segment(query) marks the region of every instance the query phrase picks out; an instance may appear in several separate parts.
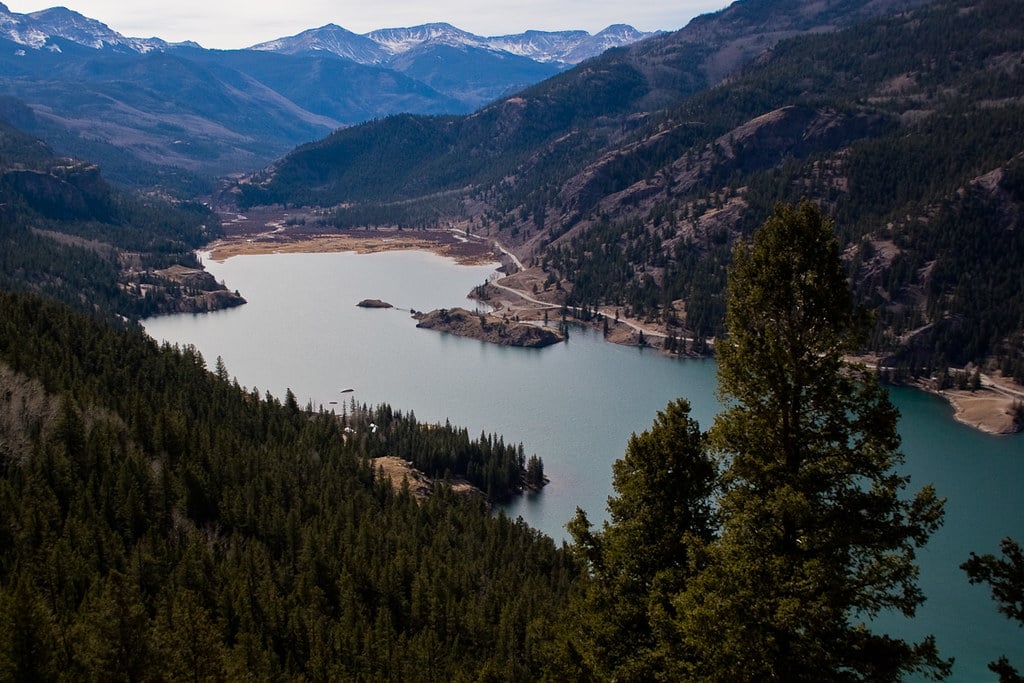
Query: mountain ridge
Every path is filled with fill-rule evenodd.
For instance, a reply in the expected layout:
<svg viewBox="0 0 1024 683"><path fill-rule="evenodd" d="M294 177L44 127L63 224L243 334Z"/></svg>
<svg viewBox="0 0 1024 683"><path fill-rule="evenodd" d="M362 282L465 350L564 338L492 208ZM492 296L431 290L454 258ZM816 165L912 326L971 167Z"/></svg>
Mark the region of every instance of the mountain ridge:
<svg viewBox="0 0 1024 683"><path fill-rule="evenodd" d="M257 169L301 144L321 138L340 128L404 112L428 115L462 114L552 76L566 67L561 62L544 61L487 45L484 40L445 24L426 25L419 30L395 29L389 33L392 47L403 41L411 48L393 55L376 43L333 25L301 34L314 42L275 50L208 50L193 42L171 44L159 39L127 38L104 24L62 7L17 15L0 2L0 86L4 91L0 112L33 112L25 120L27 131L50 142L64 154L101 162L109 179L137 186L197 186L205 177ZM587 32L568 32L577 51ZM618 30L621 41L641 36Z"/></svg>
<svg viewBox="0 0 1024 683"><path fill-rule="evenodd" d="M377 64L426 44L485 48L529 58L541 62L577 63L612 47L619 47L659 33L639 31L628 25L612 25L593 35L581 30L554 31L550 32L529 30L519 34L485 37L469 33L443 21L410 27L380 28L360 35L332 23L316 28L307 29L297 34L261 42L244 49L280 52L291 54L313 50L322 50L361 64ZM126 37L104 23L62 6L22 14L13 12L0 2L0 36L27 48L61 50L57 38L94 49L120 49L143 53L183 46L196 48L201 46L193 41L171 43L156 37L146 38Z"/></svg>
<svg viewBox="0 0 1024 683"><path fill-rule="evenodd" d="M443 21L410 27L377 29L363 34L357 34L335 24L307 30L293 36L279 38L254 45L247 49L285 52L291 54L313 50L322 50L362 63L376 64L383 63L424 46L439 45L460 48L468 47L504 52L543 63L575 64L595 56L608 49L627 45L662 32L643 32L624 24L612 25L593 35L583 30L549 31L528 30L522 33L487 37L469 33Z"/></svg>
<svg viewBox="0 0 1024 683"><path fill-rule="evenodd" d="M1006 0L938 0L929 3L787 2L782 15L774 3L746 1L693 21L687 28L609 53L466 116L441 121L394 119L364 130L352 128L301 148L236 189L244 203L283 202L333 206L334 225L421 225L441 215L482 237L494 237L561 287L566 305L579 312L610 305L666 325L668 334L701 341L721 334L725 274L733 241L745 239L777 202L813 198L834 214L858 297L879 315L871 346L885 363L915 377L934 368L983 363L1024 379L1024 318L1012 282L1022 271L1022 189L1024 41L1022 5ZM386 168L367 168L380 149L368 142L388 139L398 128L414 136L408 149L389 142ZM361 180L383 174L390 182L367 184Z"/></svg>

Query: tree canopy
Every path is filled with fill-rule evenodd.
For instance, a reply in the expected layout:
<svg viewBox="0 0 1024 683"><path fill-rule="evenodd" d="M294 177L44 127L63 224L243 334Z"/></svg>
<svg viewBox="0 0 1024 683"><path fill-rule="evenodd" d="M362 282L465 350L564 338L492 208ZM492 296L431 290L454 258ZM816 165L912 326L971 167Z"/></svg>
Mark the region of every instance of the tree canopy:
<svg viewBox="0 0 1024 683"><path fill-rule="evenodd" d="M678 678L682 656L674 622L676 618L672 597L684 588L691 573L691 546L711 540L715 522L710 498L717 472L705 446L705 439L685 400L676 400L659 412L650 430L631 437L624 457L613 464L615 495L608 499L609 520L599 532L593 532L584 512L579 509L569 528L589 573L570 620L575 620L569 647L581 654L579 668L571 672L576 677L639 681Z"/></svg>
<svg viewBox="0 0 1024 683"><path fill-rule="evenodd" d="M898 414L872 373L843 359L862 340L866 317L855 307L840 260L832 223L809 201L796 206L779 205L749 245L739 244L729 276L726 322L729 334L718 342L720 396L726 406L706 435L701 433L685 402L670 403L649 432L631 438L625 457L614 465L616 495L609 499L610 520L596 534L581 511L570 524L576 550L589 570L573 608L562 663L577 677L622 680L765 681L893 681L912 671L944 678L951 663L940 658L931 636L916 644L872 631L871 618L886 610L912 616L924 598L916 583L915 552L941 523L943 505L929 486L907 497L908 478L894 471L902 461L896 427Z"/></svg>
<svg viewBox="0 0 1024 683"><path fill-rule="evenodd" d="M701 570L677 601L684 639L695 653L693 676L701 680L897 680L910 670L943 676L950 665L939 658L931 637L915 644L872 631L869 619L882 611L895 610L910 617L924 598L917 586L914 552L942 522L942 503L927 486L907 500L901 496L909 481L893 469L901 463L896 410L871 374L845 362L843 356L860 338L863 319L855 308L841 266L832 225L815 205L805 201L798 206L779 205L754 237L752 245L738 244L729 278L726 322L729 335L718 343L720 395L728 407L710 429L710 445L724 462L719 503L722 522L719 537L705 548Z"/></svg>
<svg viewBox="0 0 1024 683"><path fill-rule="evenodd" d="M1024 552L1018 542L1011 538L1004 538L1000 544L1003 558L988 554L980 556L972 552L969 558L961 567L967 574L971 584L986 583L990 585L993 597L998 602L998 610L1006 616L1024 626ZM1000 683L1023 683L1024 678L1004 655L996 661L989 664L989 669L998 674Z"/></svg>

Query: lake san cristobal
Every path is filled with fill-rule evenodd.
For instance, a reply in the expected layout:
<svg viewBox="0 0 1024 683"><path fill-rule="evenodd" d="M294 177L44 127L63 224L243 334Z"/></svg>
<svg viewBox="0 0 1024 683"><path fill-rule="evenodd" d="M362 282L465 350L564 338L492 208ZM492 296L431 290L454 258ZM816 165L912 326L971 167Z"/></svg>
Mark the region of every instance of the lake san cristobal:
<svg viewBox="0 0 1024 683"><path fill-rule="evenodd" d="M494 266L457 266L451 261L426 252L392 252L375 254L284 254L238 257L206 264L211 273L250 301L240 308L199 315L186 314L146 320L146 329L155 339L198 347L210 366L218 355L241 384L282 397L290 387L301 402L341 410L340 402L388 403L425 421L451 421L474 432L495 432L543 458L550 483L543 492L513 501L504 509L557 539L566 538L564 526L579 505L598 522L611 489L611 463L623 454L629 435L649 427L657 410L681 395L691 401L694 415L706 429L716 413L715 363L708 360L670 360L650 351L604 343L599 333L574 327L568 342L541 350L506 348L416 328L407 310L476 305L465 294L492 274ZM937 397L898 387L890 392L902 415L900 430L913 489L930 482L947 501L945 524L920 554L921 586L929 598L913 621L893 618L891 628L910 638L935 633L942 655L957 657L952 681L996 680L985 664L1003 654L1023 665L1024 633L997 612L986 587L970 586L959 566L971 551L996 552L1002 536L1024 539L1024 436L990 437L953 422L949 407ZM357 301L374 297L393 303L398 309L380 310L356 308Z"/></svg>

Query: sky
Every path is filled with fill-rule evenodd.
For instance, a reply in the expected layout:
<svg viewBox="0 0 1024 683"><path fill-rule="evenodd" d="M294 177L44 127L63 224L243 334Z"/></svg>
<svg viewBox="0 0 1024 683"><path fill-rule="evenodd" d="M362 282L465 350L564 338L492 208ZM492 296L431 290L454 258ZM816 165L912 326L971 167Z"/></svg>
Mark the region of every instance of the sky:
<svg viewBox="0 0 1024 683"><path fill-rule="evenodd" d="M695 16L723 8L730 0L430 0L377 0L369 3L350 0L281 0L266 2L255 0L2 0L13 13L28 13L60 5L107 24L112 29L128 37L158 37L173 43L192 39L207 48L224 49L241 48L333 23L359 34L382 28L407 27L433 22L446 22L471 33L484 36L515 34L530 29L547 31L581 29L594 33L612 24L625 23L644 31L679 29Z"/></svg>

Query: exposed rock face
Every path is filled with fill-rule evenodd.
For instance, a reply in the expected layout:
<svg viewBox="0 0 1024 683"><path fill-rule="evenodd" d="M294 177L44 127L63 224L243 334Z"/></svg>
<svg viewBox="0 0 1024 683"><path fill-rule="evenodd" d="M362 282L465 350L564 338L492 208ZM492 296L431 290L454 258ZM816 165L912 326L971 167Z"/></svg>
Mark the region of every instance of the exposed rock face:
<svg viewBox="0 0 1024 683"><path fill-rule="evenodd" d="M158 314L175 313L200 313L229 308L245 304L246 300L238 292L229 290L209 273L204 270L175 265L168 268L151 272L150 277L155 283L130 286L130 290L144 296L148 294L156 304L154 312Z"/></svg>
<svg viewBox="0 0 1024 683"><path fill-rule="evenodd" d="M92 164L73 163L65 166L56 166L47 171L25 170L10 170L3 174L3 179L19 193L32 208L49 218L64 219L105 219L110 212L110 190L101 177L98 167Z"/></svg>
<svg viewBox="0 0 1024 683"><path fill-rule="evenodd" d="M357 304L358 307L366 308L387 309L393 308L393 305L379 299L364 299Z"/></svg>
<svg viewBox="0 0 1024 683"><path fill-rule="evenodd" d="M534 348L540 348L564 341L564 336L552 329L526 323L512 322L492 315L473 313L461 308L435 310L428 313L415 313L414 317L419 321L416 327L437 330L501 345Z"/></svg>
<svg viewBox="0 0 1024 683"><path fill-rule="evenodd" d="M237 293L226 290L217 290L213 291L199 292L193 295L177 297L169 300L166 305L160 307L159 313L163 314L170 313L203 313L235 307L246 303L246 300Z"/></svg>

